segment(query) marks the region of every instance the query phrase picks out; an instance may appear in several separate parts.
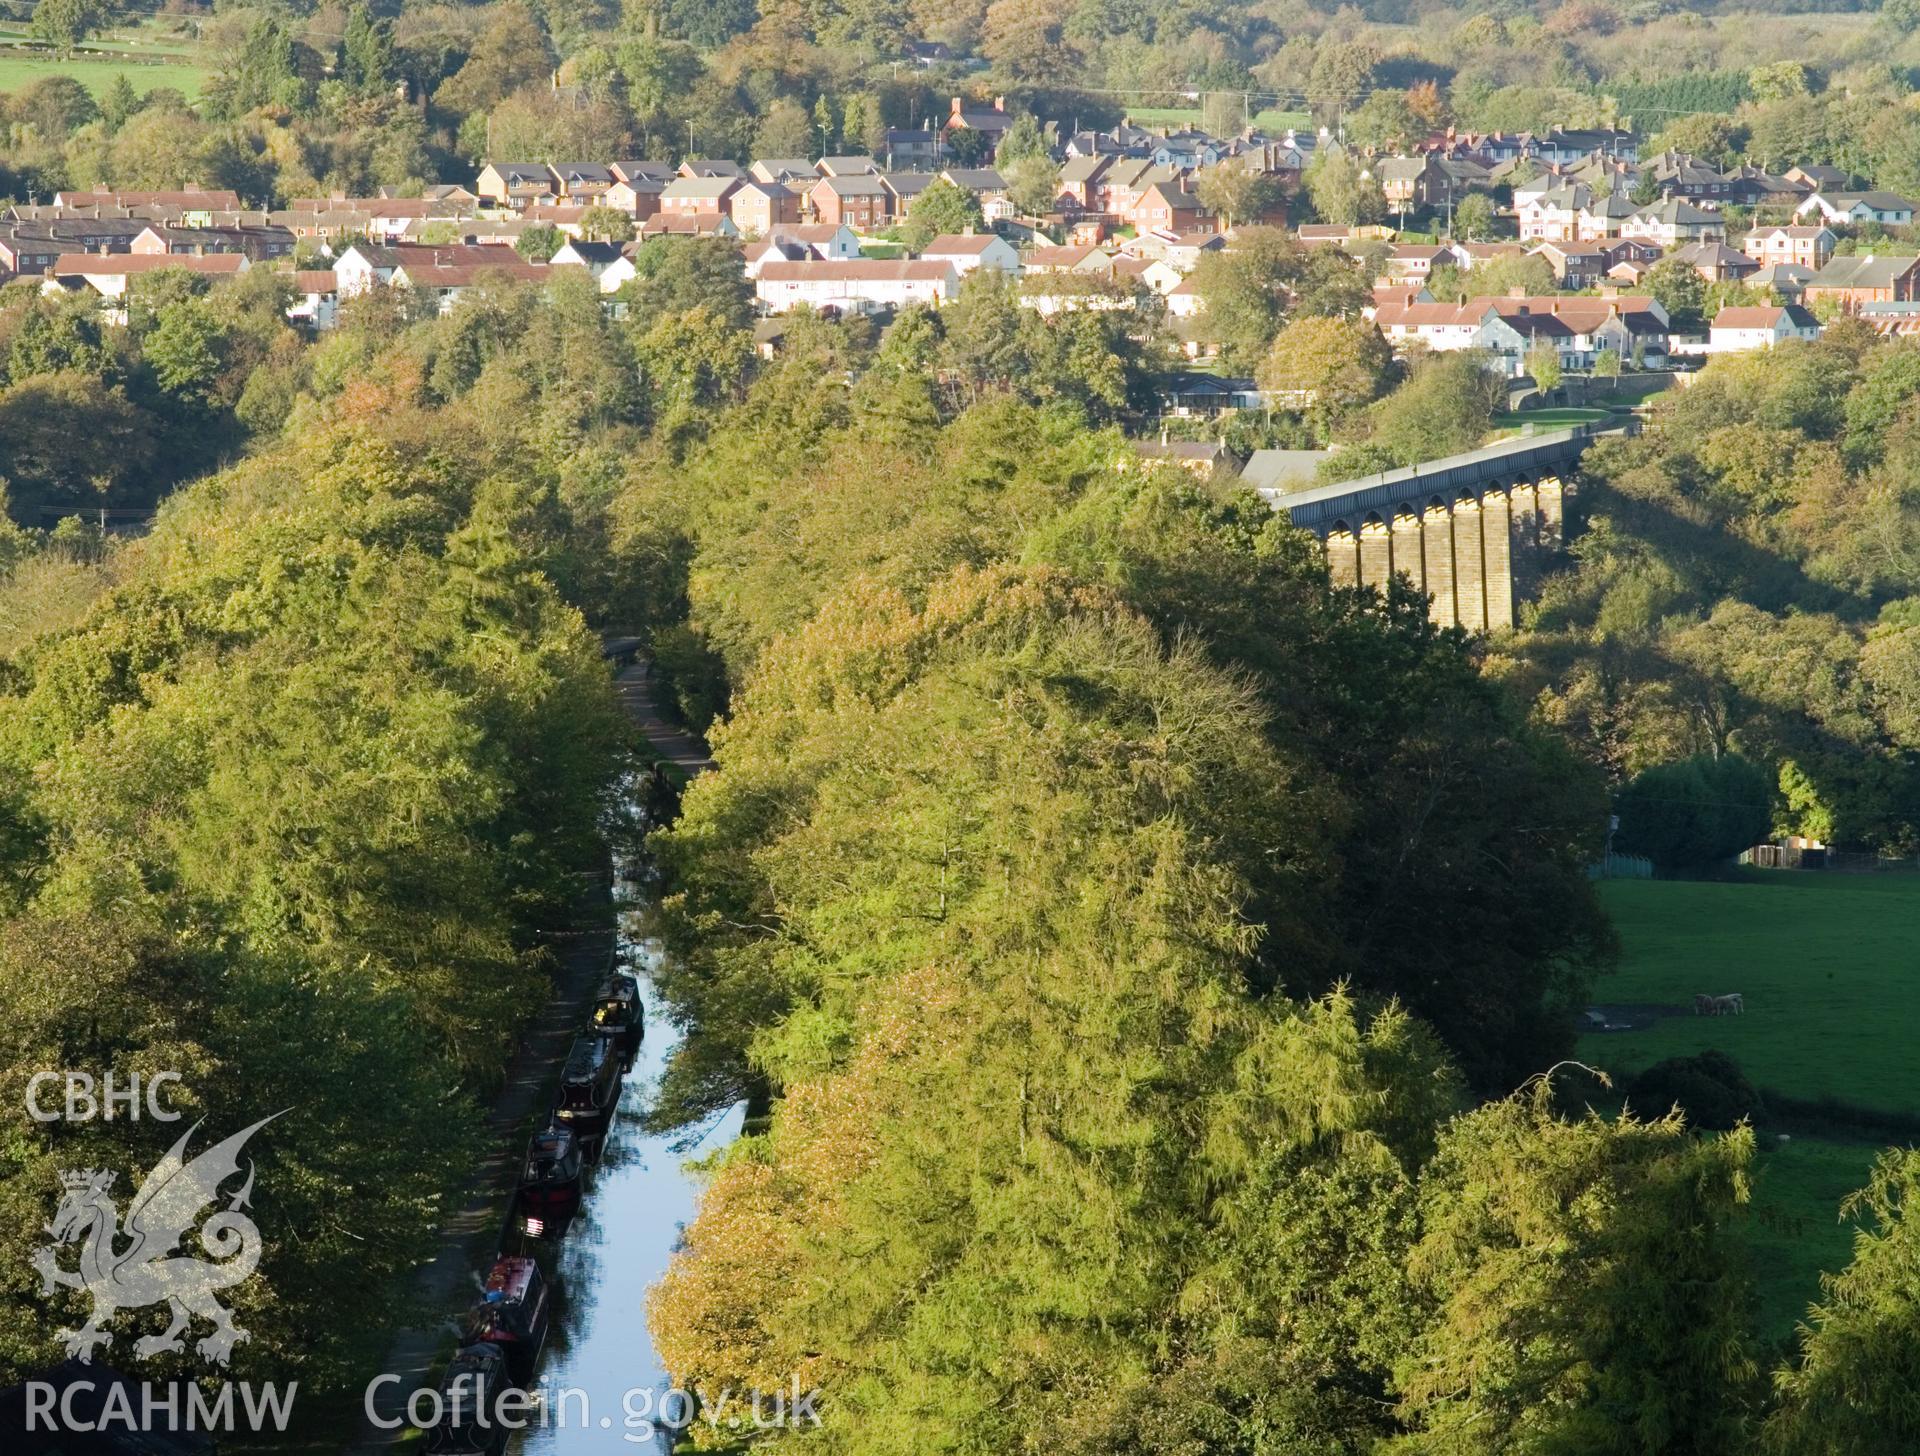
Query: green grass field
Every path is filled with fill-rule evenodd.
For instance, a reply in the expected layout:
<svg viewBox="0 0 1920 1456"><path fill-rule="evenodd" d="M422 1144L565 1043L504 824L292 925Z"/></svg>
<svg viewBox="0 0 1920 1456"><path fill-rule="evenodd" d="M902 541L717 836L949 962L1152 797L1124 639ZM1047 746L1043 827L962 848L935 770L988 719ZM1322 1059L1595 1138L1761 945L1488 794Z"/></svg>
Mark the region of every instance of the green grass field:
<svg viewBox="0 0 1920 1456"><path fill-rule="evenodd" d="M1877 1148L1798 1137L1784 1144L1763 1135L1754 1175L1752 1200L1745 1228L1757 1301L1756 1328L1769 1340L1786 1340L1820 1292L1820 1273L1840 1271L1851 1258L1854 1227L1839 1221L1838 1208L1847 1195L1865 1183Z"/></svg>
<svg viewBox="0 0 1920 1456"><path fill-rule="evenodd" d="M1920 1113L1920 1063L1909 1051L1920 1028L1920 875L1756 871L1736 882L1611 881L1601 891L1624 942L1620 969L1595 988L1602 1004L1666 1004L1677 1011L1643 1030L1585 1037L1581 1052L1618 1072L1631 1073L1666 1058L1718 1047L1736 1059L1754 1083L1802 1099L1827 1097L1878 1110ZM1739 1017L1695 1017L1690 1013L1694 993L1742 992L1747 1010Z"/></svg>
<svg viewBox="0 0 1920 1456"><path fill-rule="evenodd" d="M196 40L165 20L116 28L86 41L71 59L63 59L34 44L24 24L0 24L0 91L13 91L49 75L69 75L98 94L124 74L139 94L161 87L176 88L191 99L197 97L211 72L196 63L201 53Z"/></svg>
<svg viewBox="0 0 1920 1456"><path fill-rule="evenodd" d="M0 47L0 91L12 92L52 74L72 76L97 95L124 74L139 94L163 87L178 89L190 99L197 97L210 73L196 66L176 63L144 63L80 57L68 60Z"/></svg>
<svg viewBox="0 0 1920 1456"><path fill-rule="evenodd" d="M1493 428L1500 430L1516 430L1530 424L1542 431L1565 428L1574 424L1592 422L1609 418L1612 412L1601 408L1562 407L1499 413L1492 417Z"/></svg>
<svg viewBox="0 0 1920 1456"><path fill-rule="evenodd" d="M1169 127L1199 126L1203 118L1199 108L1155 107L1129 107L1126 114L1135 125L1152 128ZM1281 132L1290 127L1300 131L1309 128L1312 120L1307 113L1267 109L1253 114L1254 127L1270 132Z"/></svg>
<svg viewBox="0 0 1920 1456"><path fill-rule="evenodd" d="M1756 1086L1798 1099L1832 1098L1881 1111L1920 1113L1920 1064L1908 1052L1920 1027L1920 876L1895 873L1868 875L1755 871L1733 882L1610 881L1600 891L1622 939L1621 967L1594 989L1598 1005L1671 1007L1643 1030L1584 1035L1577 1055L1613 1074L1618 1084L1655 1062L1715 1047L1733 1057ZM1839 1269L1850 1256L1852 1229L1837 1220L1839 1202L1862 1183L1880 1144L1869 1134L1845 1141L1795 1134L1786 1142L1763 1126L1752 1210L1746 1229L1765 1335L1783 1340L1818 1293L1820 1271ZM1743 1016L1696 1017L1690 1013L1694 993L1742 992L1747 1008Z"/></svg>
<svg viewBox="0 0 1920 1456"><path fill-rule="evenodd" d="M155 25L137 25L97 34L80 44L78 53L116 56L191 55L197 50L197 42L180 32L164 30ZM35 43L28 24L0 22L0 42L15 44Z"/></svg>

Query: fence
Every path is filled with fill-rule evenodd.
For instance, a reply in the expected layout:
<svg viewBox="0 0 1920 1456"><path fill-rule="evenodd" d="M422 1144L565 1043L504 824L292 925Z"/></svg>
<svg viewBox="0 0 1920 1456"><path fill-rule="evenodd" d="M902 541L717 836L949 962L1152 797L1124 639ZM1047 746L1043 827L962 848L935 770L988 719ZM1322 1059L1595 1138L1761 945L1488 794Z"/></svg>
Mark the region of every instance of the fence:
<svg viewBox="0 0 1920 1456"><path fill-rule="evenodd" d="M1608 852L1601 861L1588 867L1588 878L1593 879L1652 879L1654 872L1653 861L1644 857Z"/></svg>

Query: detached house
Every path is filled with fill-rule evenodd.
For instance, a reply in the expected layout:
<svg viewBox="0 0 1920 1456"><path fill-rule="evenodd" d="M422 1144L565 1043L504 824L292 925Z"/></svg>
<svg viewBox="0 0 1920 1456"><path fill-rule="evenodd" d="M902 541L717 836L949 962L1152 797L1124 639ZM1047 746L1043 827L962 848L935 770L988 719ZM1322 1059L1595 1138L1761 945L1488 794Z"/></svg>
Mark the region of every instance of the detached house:
<svg viewBox="0 0 1920 1456"><path fill-rule="evenodd" d="M294 299L285 312L289 321L319 331L331 329L336 322L338 305L337 283L331 270L297 270L292 275Z"/></svg>
<svg viewBox="0 0 1920 1456"><path fill-rule="evenodd" d="M556 268L576 266L585 268L597 283L602 293L613 294L636 275L636 269L632 259L620 243L572 240L557 251L550 260L549 266Z"/></svg>
<svg viewBox="0 0 1920 1456"><path fill-rule="evenodd" d="M1821 331L1818 321L1801 307L1787 306L1724 307L1711 319L1708 349L1714 353L1769 349L1786 340L1817 340Z"/></svg>
<svg viewBox="0 0 1920 1456"><path fill-rule="evenodd" d="M922 261L949 263L961 277L980 268L995 269L1012 277L1020 272L1021 264L1018 251L1004 239L992 233L969 233L962 235L945 235L934 238L920 254Z"/></svg>
<svg viewBox="0 0 1920 1456"><path fill-rule="evenodd" d="M1772 227L1750 231L1742 241L1742 249L1748 256L1764 266L1791 264L1818 270L1832 257L1837 240L1836 235L1823 224Z"/></svg>
<svg viewBox="0 0 1920 1456"><path fill-rule="evenodd" d="M1828 223L1839 225L1856 225L1866 223L1903 227L1913 224L1914 203L1893 193L1882 191L1850 192L1828 192L1816 191L1796 208L1795 216L1806 218L1816 215Z"/></svg>
<svg viewBox="0 0 1920 1456"><path fill-rule="evenodd" d="M728 212L734 224L743 235L765 236L778 226L799 224L801 215L801 197L783 184L750 181L739 185L728 200Z"/></svg>
<svg viewBox="0 0 1920 1456"><path fill-rule="evenodd" d="M364 242L351 244L337 256L334 269L337 295L341 298L352 298L389 282L398 263L398 251L394 247Z"/></svg>
<svg viewBox="0 0 1920 1456"><path fill-rule="evenodd" d="M1199 231L1212 221L1212 215L1193 195L1182 190L1176 183L1164 182L1149 187L1138 200L1128 217L1138 231L1159 230L1180 234Z"/></svg>
<svg viewBox="0 0 1920 1456"><path fill-rule="evenodd" d="M660 209L660 199L669 181L655 176L647 175L636 175L616 180L601 198L601 204L628 214L639 221L656 216Z"/></svg>
<svg viewBox="0 0 1920 1456"><path fill-rule="evenodd" d="M873 232L885 227L892 216L892 195L880 176L871 172L848 176L825 176L807 193L813 213L821 224L848 226L858 232Z"/></svg>
<svg viewBox="0 0 1920 1456"><path fill-rule="evenodd" d="M1784 176L1807 191L1846 191L1852 180L1849 174L1838 168L1824 164L1801 164L1788 169Z"/></svg>
<svg viewBox="0 0 1920 1456"><path fill-rule="evenodd" d="M1374 169L1389 207L1397 211L1416 211L1438 204L1450 194L1451 179L1429 153L1415 158L1394 157L1380 160Z"/></svg>

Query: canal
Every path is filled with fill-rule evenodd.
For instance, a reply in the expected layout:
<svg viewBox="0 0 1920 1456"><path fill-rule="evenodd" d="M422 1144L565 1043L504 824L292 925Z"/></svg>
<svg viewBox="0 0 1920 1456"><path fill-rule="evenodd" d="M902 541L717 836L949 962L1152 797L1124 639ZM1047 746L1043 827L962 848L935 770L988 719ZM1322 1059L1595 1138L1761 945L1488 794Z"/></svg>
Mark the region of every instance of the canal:
<svg viewBox="0 0 1920 1456"><path fill-rule="evenodd" d="M647 1132L641 1118L678 1039L674 1027L658 1012L652 977L663 951L658 942L640 935L636 913L623 915L620 955L637 974L648 1011L645 1040L624 1088L619 1113L600 1161L590 1176L582 1210L555 1257L558 1312L538 1378L550 1425L528 1432L511 1449L523 1456L597 1456L601 1453L668 1452L673 1442L663 1430L645 1430L670 1385L651 1339L646 1318L646 1292L663 1275L683 1227L694 1215L699 1181L685 1172L686 1161L710 1154L740 1134L744 1103L711 1124L664 1136Z"/></svg>

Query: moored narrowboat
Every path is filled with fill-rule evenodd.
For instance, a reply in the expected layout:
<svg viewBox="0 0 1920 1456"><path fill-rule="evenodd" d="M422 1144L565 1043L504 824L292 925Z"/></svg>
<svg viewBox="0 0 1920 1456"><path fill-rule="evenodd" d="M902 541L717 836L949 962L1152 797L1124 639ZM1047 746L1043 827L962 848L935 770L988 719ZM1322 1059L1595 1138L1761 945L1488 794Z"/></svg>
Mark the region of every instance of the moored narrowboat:
<svg viewBox="0 0 1920 1456"><path fill-rule="evenodd" d="M522 1167L514 1204L514 1225L517 1231L531 1238L557 1239L563 1236L582 1203L585 1161L578 1136L557 1121L531 1138Z"/></svg>
<svg viewBox="0 0 1920 1456"><path fill-rule="evenodd" d="M514 1389L507 1350L493 1342L480 1342L463 1346L454 1356L439 1386L439 1417L427 1433L424 1446L430 1456L498 1456L504 1451L509 1429L501 1416L500 1401Z"/></svg>
<svg viewBox="0 0 1920 1456"><path fill-rule="evenodd" d="M551 1315L547 1281L535 1259L523 1256L504 1256L496 1261L487 1278L481 1299L470 1310L466 1332L469 1343L495 1345L503 1352L509 1377L521 1386L531 1385L540 1350L546 1337Z"/></svg>
<svg viewBox="0 0 1920 1456"><path fill-rule="evenodd" d="M626 1064L630 1066L639 1051L644 1035L644 1010L636 977L624 972L614 972L601 986L596 996L592 1016L593 1031L598 1035L615 1041Z"/></svg>
<svg viewBox="0 0 1920 1456"><path fill-rule="evenodd" d="M567 1060L553 1117L582 1138L595 1138L605 1133L620 1094L622 1071L620 1051L611 1039L591 1034L577 1039Z"/></svg>

